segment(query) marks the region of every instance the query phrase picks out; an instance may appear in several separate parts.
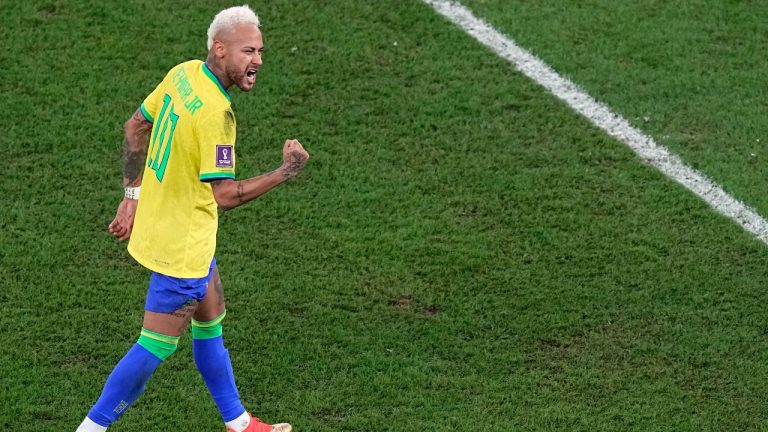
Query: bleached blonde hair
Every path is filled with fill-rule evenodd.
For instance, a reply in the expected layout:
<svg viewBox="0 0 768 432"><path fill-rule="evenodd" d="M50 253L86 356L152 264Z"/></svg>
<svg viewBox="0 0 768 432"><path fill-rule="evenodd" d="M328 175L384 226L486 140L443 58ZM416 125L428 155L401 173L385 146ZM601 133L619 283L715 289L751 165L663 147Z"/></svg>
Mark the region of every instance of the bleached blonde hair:
<svg viewBox="0 0 768 432"><path fill-rule="evenodd" d="M207 46L209 51L212 47L215 36L224 30L229 29L238 24L252 24L259 26L260 24L258 16L254 12L247 4L242 6L231 7L221 11L215 16L208 29L207 34Z"/></svg>

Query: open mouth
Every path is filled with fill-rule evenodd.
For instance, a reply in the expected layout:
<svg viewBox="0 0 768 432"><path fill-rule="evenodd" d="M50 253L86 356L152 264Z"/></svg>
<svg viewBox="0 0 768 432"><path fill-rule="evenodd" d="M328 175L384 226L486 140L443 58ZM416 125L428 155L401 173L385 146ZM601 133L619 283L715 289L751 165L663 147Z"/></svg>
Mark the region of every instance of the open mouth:
<svg viewBox="0 0 768 432"><path fill-rule="evenodd" d="M255 68L248 68L246 72L244 79L244 84L248 86L252 86L255 84L257 72L259 71Z"/></svg>

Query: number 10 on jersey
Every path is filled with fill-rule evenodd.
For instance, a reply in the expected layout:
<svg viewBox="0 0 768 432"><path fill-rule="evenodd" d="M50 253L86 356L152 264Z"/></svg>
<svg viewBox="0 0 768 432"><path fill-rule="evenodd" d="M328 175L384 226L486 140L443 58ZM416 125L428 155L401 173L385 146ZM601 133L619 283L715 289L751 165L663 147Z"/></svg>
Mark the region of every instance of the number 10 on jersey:
<svg viewBox="0 0 768 432"><path fill-rule="evenodd" d="M170 154L173 136L179 116L174 113L172 100L169 94L165 94L163 98L163 105L152 132L151 144L148 153L147 166L154 171L158 181L162 183Z"/></svg>

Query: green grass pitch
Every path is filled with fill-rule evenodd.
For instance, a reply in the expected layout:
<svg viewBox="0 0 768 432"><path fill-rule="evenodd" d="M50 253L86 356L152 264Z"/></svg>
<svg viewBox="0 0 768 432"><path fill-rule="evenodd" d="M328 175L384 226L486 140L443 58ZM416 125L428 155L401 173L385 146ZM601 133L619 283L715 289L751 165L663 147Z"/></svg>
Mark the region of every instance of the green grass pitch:
<svg viewBox="0 0 768 432"><path fill-rule="evenodd" d="M313 155L302 177L249 205L221 215L218 254L228 305L224 331L244 404L267 421L291 421L297 431L498 431L711 431L768 430L767 247L597 129L418 0L296 2L277 0L251 4L262 19L266 50L264 66L252 94L232 93L238 124L238 176L247 178L278 166L283 139L296 136ZM232 3L220 1L172 1L0 0L0 410L0 430L73 431L96 399L111 368L138 337L148 275L106 231L120 197L122 124L171 66L205 54L205 32L214 13ZM466 0L465 5L757 210L768 215L765 97L768 78L768 10L754 2L687 0L665 2ZM194 366L188 333L177 351L156 373L143 396L110 431L222 430L218 414Z"/></svg>

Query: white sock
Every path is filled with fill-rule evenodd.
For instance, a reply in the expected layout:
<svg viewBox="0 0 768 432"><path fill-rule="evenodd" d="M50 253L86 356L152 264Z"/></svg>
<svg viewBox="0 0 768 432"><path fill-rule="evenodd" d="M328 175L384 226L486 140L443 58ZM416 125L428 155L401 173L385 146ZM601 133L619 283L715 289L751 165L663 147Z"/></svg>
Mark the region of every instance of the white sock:
<svg viewBox="0 0 768 432"><path fill-rule="evenodd" d="M94 422L90 419L87 416L80 425L76 431L77 432L105 432L107 429L107 427L102 426Z"/></svg>
<svg viewBox="0 0 768 432"><path fill-rule="evenodd" d="M226 427L235 431L236 432L241 432L245 430L248 426L251 418L248 412L244 412L244 413L235 419L227 422L225 422ZM90 432L89 430L85 432Z"/></svg>

